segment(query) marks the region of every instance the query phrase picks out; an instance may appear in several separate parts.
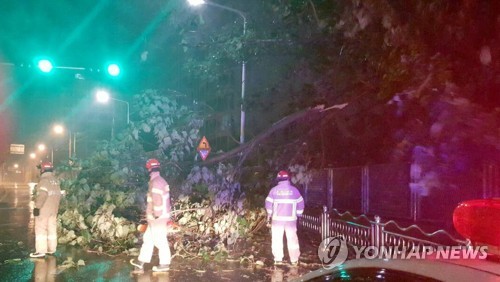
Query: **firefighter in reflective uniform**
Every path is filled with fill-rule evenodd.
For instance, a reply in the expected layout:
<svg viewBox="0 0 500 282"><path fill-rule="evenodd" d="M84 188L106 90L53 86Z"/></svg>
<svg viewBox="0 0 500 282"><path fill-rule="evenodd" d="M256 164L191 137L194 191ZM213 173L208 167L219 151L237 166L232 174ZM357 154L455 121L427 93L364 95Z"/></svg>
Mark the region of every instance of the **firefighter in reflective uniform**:
<svg viewBox="0 0 500 282"><path fill-rule="evenodd" d="M294 266L298 265L300 253L299 243L297 235L297 217L302 215L304 208L304 201L298 189L291 184L289 180L289 175L287 171L280 171L277 176L278 184L272 188L267 197L265 203L266 210L268 215L268 224L272 218L271 228L272 236L272 252L274 257L275 265L281 265L284 257L283 240L283 234L286 233L287 245L291 264Z"/></svg>
<svg viewBox="0 0 500 282"><path fill-rule="evenodd" d="M45 257L46 254L53 254L56 252L57 242L57 217L61 196L60 184L59 183L53 174L53 166L51 162L45 161L39 165L41 176L35 192L35 206L33 210L33 214L35 218L35 244L36 252L30 254L30 257L38 258L39 257Z"/></svg>
<svg viewBox="0 0 500 282"><path fill-rule="evenodd" d="M150 176L149 187L147 195L147 207L146 214L148 225L143 237L143 242L138 259L133 259L129 262L135 266L134 272L142 272L144 268L144 263L150 263L153 253L154 247L158 247L159 261L159 265L152 268L153 272L163 272L169 270L171 259L171 254L167 237L167 224L170 220L171 208L169 190L169 186L165 179L160 176L160 164L158 160L154 159L147 160L146 167Z"/></svg>

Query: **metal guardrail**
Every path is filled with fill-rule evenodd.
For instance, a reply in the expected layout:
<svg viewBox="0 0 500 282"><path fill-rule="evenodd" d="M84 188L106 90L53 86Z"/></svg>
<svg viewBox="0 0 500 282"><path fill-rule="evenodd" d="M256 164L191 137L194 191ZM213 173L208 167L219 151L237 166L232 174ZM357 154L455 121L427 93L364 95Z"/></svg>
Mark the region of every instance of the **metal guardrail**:
<svg viewBox="0 0 500 282"><path fill-rule="evenodd" d="M373 233L370 227L365 226L351 222L347 222L339 220L331 220L330 224L329 237L342 236L346 239L346 241L354 245L361 246L370 246L372 241L371 237Z"/></svg>
<svg viewBox="0 0 500 282"><path fill-rule="evenodd" d="M304 214L301 218L299 222L300 222L300 226L309 230L315 231L320 234L322 234L321 227L322 226L320 217L313 216Z"/></svg>
<svg viewBox="0 0 500 282"><path fill-rule="evenodd" d="M299 226L320 235L322 240L330 237L343 236L348 244L358 246L389 246L422 250L424 246L445 246L449 245L460 246L469 246L471 241L458 239L442 229L431 233L427 233L418 226L414 224L407 227L402 227L392 220L382 223L380 217L375 216L375 220L370 220L366 215L354 216L349 211L342 213L335 209L329 211L325 205L323 211L320 215L316 216L304 214L299 221ZM418 237L407 235L412 232L418 234ZM349 216L350 220L342 219ZM439 235L442 240L437 240ZM359 222L364 221L366 225Z"/></svg>

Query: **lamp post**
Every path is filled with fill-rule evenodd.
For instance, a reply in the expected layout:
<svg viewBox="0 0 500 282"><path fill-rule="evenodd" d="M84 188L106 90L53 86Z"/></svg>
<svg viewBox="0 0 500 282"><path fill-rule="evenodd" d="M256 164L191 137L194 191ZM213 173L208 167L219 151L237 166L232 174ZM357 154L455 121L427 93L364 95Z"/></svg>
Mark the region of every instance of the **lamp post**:
<svg viewBox="0 0 500 282"><path fill-rule="evenodd" d="M111 100L119 102L125 103L127 108L127 126L130 122L130 110L129 103L126 101L118 99L111 97L108 91L101 89L96 91L95 96L96 100L100 103L108 103L110 99ZM112 127L112 139L114 136L114 116L113 114Z"/></svg>
<svg viewBox="0 0 500 282"><path fill-rule="evenodd" d="M28 185L30 185L29 183L33 183L35 181L36 177L36 162L37 155L34 151L29 154L28 167L26 170L26 179L28 180Z"/></svg>
<svg viewBox="0 0 500 282"><path fill-rule="evenodd" d="M37 145L37 149L42 155L44 151L45 152L45 158L48 158L47 146L45 144L41 143ZM53 164L54 156L54 147L52 144L51 149L50 156L50 160ZM41 159L43 159L42 157Z"/></svg>
<svg viewBox="0 0 500 282"><path fill-rule="evenodd" d="M74 135L68 128L68 159L69 159L76 154L76 132ZM60 124L55 124L53 127L53 132L59 135L63 135L65 130L64 126Z"/></svg>
<svg viewBox="0 0 500 282"><path fill-rule="evenodd" d="M242 60L241 75L241 103L240 108L241 106L240 121L240 144L243 144L245 141L245 111L244 107L245 91L246 69L246 63L244 59ZM223 9L238 14L243 20L243 37L246 33L247 20L243 12L239 10L219 4L203 0L188 0L188 3L192 6L197 6L205 4Z"/></svg>

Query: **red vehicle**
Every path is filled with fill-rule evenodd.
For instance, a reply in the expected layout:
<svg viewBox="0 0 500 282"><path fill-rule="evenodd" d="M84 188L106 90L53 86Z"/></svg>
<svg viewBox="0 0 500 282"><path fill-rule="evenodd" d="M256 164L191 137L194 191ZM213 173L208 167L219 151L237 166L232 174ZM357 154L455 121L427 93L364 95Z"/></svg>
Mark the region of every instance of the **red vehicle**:
<svg viewBox="0 0 500 282"><path fill-rule="evenodd" d="M453 215L454 227L466 239L470 240L472 246L487 246L487 257L470 259L439 259L435 256L424 259L410 259L406 260L396 259L361 259L351 260L331 269L319 269L300 277L295 281L408 281L482 281L500 281L500 198L465 201L457 206Z"/></svg>

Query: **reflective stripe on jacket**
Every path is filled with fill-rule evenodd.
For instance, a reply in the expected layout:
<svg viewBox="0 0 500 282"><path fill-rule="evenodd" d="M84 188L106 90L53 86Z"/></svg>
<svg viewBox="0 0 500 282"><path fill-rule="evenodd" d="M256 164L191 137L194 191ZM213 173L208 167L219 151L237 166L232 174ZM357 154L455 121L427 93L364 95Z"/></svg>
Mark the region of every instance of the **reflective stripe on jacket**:
<svg viewBox="0 0 500 282"><path fill-rule="evenodd" d="M304 201L300 193L296 187L291 184L288 180L280 181L277 186L273 187L269 193L268 197L266 199L265 204L266 210L269 216L272 216L273 222L274 220L281 221L293 221L297 220L297 215L301 215L304 210Z"/></svg>
<svg viewBox="0 0 500 282"><path fill-rule="evenodd" d="M159 174L155 176L149 181L149 188L147 196L147 209L146 214L148 219L163 218L170 218L171 207L170 203L169 186L168 184Z"/></svg>
<svg viewBox="0 0 500 282"><path fill-rule="evenodd" d="M35 208L40 209L40 216L44 216L57 215L61 197L61 192L59 183L55 177L52 172L46 172L41 175L38 185L36 189Z"/></svg>

